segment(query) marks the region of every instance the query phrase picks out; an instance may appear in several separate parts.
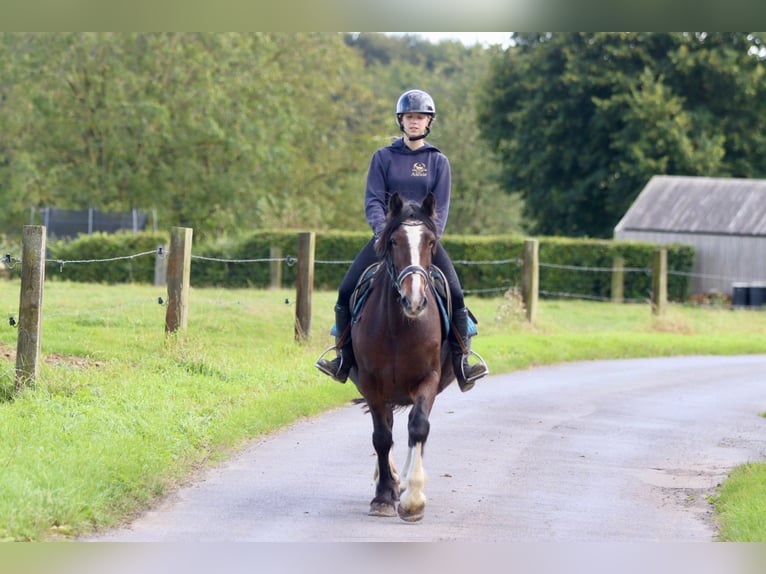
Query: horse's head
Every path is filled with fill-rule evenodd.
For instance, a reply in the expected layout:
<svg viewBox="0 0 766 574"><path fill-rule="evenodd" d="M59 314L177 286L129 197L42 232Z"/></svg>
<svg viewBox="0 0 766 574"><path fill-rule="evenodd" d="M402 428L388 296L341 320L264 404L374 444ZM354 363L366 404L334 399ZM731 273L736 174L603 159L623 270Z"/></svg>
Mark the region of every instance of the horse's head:
<svg viewBox="0 0 766 574"><path fill-rule="evenodd" d="M386 225L379 238L378 245L378 253L385 257L394 285L398 292L404 313L409 317L414 318L418 317L426 307L428 291L431 279L428 271L437 243L437 230L435 220L435 196L430 192L422 203L403 201L399 193L394 193L390 196Z"/></svg>

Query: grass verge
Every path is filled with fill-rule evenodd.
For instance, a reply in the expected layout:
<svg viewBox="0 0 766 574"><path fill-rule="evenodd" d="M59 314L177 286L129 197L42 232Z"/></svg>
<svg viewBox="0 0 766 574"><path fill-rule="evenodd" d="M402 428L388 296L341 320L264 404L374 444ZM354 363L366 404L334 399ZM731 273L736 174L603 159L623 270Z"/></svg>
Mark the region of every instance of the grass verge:
<svg viewBox="0 0 766 574"><path fill-rule="evenodd" d="M764 496L764 484L766 484L766 464L760 463L750 463L735 469L719 489L712 501L715 506L720 526L719 533L720 540L734 542L766 542L766 496Z"/></svg>

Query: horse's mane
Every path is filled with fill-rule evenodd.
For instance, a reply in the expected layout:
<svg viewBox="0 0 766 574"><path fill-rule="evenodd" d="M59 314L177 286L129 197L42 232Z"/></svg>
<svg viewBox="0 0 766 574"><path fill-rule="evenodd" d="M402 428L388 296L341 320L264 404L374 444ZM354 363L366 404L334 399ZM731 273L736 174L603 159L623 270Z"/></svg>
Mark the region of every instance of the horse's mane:
<svg viewBox="0 0 766 574"><path fill-rule="evenodd" d="M379 256L383 256L388 252L390 245L391 235L403 224L408 221L415 221L422 222L434 235L438 235L436 216L427 211L423 204L413 201L407 200L402 203L401 209L389 209L386 218L386 224L380 234L376 247L376 251Z"/></svg>

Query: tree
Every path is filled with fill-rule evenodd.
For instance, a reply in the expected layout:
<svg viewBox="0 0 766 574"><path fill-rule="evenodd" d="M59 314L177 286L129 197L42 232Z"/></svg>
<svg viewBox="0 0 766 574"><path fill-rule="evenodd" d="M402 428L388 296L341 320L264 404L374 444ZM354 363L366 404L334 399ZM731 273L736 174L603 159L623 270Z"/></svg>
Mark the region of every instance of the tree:
<svg viewBox="0 0 766 574"><path fill-rule="evenodd" d="M476 95L489 66L490 51L453 42L432 44L415 36L347 35L336 33L255 33L0 33L0 198L5 206L0 221L10 232L28 221L30 208L99 209L115 211L155 208L161 228L179 225L195 228L195 237L233 235L256 228L366 229L363 202L366 171L373 151L398 136L392 107L401 91L416 86L432 91L440 111L432 139L451 158L455 185L450 233L487 233L507 231L519 208L500 189L498 163L488 143L476 136Z"/></svg>
<svg viewBox="0 0 766 574"><path fill-rule="evenodd" d="M453 180L450 218L447 229L450 234L483 234L521 232L520 201L516 198L509 198L500 185L501 177L500 162L487 142L481 138L477 126L477 105L492 56L492 49L464 46L461 42L445 41L435 45L415 35L393 38L377 33L364 33L346 37L346 43L360 49L367 64L367 78L371 89L378 91L382 99L379 107L386 118L385 129L377 139L383 146L399 135L394 118L394 102L403 91L413 88L424 89L434 97L437 108L437 117L428 141L442 150L450 158Z"/></svg>
<svg viewBox="0 0 766 574"><path fill-rule="evenodd" d="M360 126L373 96L356 78L364 72L361 57L336 34L200 34L184 33L128 34L3 34L0 58L5 78L13 78L4 86L0 122L4 129L0 147L5 158L0 168L1 194L14 199L13 206L48 205L79 210L92 206L105 209L156 208L164 224L193 226L199 235L237 232L258 227L319 227L332 223L338 205L345 205L348 190L359 187L374 143Z"/></svg>
<svg viewBox="0 0 766 574"><path fill-rule="evenodd" d="M515 45L494 59L480 115L482 135L502 157L506 192L518 193L525 199L525 215L531 220L534 233L610 237L614 227L652 174L758 177L766 176L764 95L766 88L760 36L743 33L563 33L515 35Z"/></svg>

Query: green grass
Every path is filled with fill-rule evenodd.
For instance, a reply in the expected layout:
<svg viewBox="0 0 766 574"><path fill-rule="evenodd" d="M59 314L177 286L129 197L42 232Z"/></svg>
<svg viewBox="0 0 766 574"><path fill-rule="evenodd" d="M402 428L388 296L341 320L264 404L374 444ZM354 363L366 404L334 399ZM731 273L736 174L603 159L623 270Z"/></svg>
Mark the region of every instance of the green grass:
<svg viewBox="0 0 766 574"><path fill-rule="evenodd" d="M764 496L764 484L766 484L766 464L760 463L756 464L752 463L740 467L734 470L729 478L719 489L717 494L712 499L716 509L720 525L719 538L724 541L751 542L766 542L766 496Z"/></svg>
<svg viewBox="0 0 766 574"><path fill-rule="evenodd" d="M662 317L653 317L647 305L625 305L584 301L542 301L534 327L526 323L519 301L507 298L502 300L469 300L472 310L480 310L480 315L489 317L491 321L480 321L480 336L475 339L476 350L490 357L492 372L505 372L532 366L580 360L707 354L720 355L761 353L766 351L766 316L761 313L715 308L671 306ZM497 310L492 316L492 306Z"/></svg>
<svg viewBox="0 0 766 574"><path fill-rule="evenodd" d="M335 293L314 292L311 343L297 344L294 339L294 291L191 289L188 330L170 338L164 334L165 307L158 303L165 290L146 286L109 286L51 282L45 285L42 342L44 361L36 385L14 395L14 358L17 332L5 319L18 313L19 282L0 282L0 312L6 313L0 328L0 522L0 540L46 540L71 537L118 524L175 487L201 466L220 460L252 438L278 429L297 419L343 405L358 395L354 387L332 382L312 367L317 355L329 345ZM576 301L542 301L536 326L527 325L516 298L467 299L478 319L480 335L473 343L495 373L574 360L696 354L761 353L766 349L766 313L673 307L661 318L652 317L648 305L621 305ZM728 501L728 494L721 492L719 505ZM763 528L755 537L766 539Z"/></svg>

